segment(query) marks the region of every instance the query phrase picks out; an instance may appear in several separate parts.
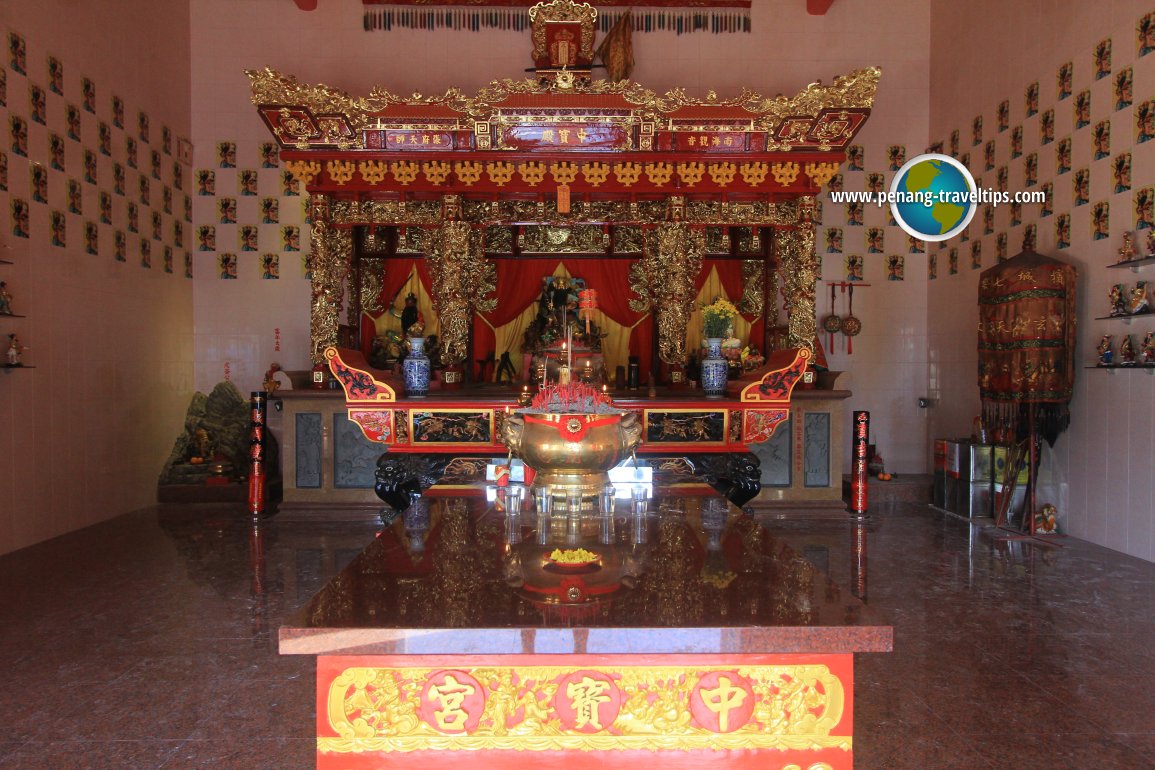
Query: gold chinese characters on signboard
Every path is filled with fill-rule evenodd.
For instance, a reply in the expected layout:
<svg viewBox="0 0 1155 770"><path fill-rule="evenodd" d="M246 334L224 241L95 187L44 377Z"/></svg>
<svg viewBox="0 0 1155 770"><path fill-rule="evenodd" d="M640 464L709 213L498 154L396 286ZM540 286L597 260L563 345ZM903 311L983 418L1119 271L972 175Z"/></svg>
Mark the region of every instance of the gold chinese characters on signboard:
<svg viewBox="0 0 1155 770"><path fill-rule="evenodd" d="M317 738L322 753L399 752L434 750L514 749L527 751L658 749L775 750L852 749L852 736L839 734L848 711L848 689L841 677L824 664L789 665L713 666L606 666L576 669L557 666L480 667L457 669L364 667L345 668L328 682L325 718L333 734Z"/></svg>

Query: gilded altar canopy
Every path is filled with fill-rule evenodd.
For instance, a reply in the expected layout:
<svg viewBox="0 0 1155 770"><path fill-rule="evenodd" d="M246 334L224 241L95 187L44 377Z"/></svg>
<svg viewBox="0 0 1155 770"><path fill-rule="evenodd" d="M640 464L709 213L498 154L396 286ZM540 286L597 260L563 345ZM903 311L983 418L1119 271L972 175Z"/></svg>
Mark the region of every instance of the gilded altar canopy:
<svg viewBox="0 0 1155 770"><path fill-rule="evenodd" d="M1052 443L1069 423L1068 406L1073 393L1076 328L1075 304L1077 272L1070 264L1030 251L1025 251L985 271L980 275L978 347L980 396L982 400L984 422L988 425L1002 424L1014 428L1024 426L1019 417L1035 404L1038 433Z"/></svg>

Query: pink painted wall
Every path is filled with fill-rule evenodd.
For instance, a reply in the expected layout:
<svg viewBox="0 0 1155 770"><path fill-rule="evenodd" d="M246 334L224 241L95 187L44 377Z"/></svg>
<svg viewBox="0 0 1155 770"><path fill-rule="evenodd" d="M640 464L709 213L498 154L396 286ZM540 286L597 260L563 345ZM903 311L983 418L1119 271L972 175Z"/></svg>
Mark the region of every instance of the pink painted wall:
<svg viewBox="0 0 1155 770"><path fill-rule="evenodd" d="M1147 0L1109 0L1097 3L979 0L967 3L935 1L931 15L930 140L948 142L953 129L961 132L961 152L971 153L971 171L993 185L995 172L984 170L985 143L994 140L995 166L1008 166L1010 190L1025 189L1025 159L1034 152L1038 159L1038 186L1052 183L1054 214L1043 216L1038 206L1023 206L1021 225L1013 225L1008 207L996 209L993 233L984 236L980 216L971 225L972 241L982 241L982 268L995 264L995 238L1006 232L1009 256L1019 252L1024 229L1033 223L1038 229L1038 251L1069 261L1080 270L1078 369L1070 430L1055 445L1052 501L1059 506L1061 528L1071 534L1150 560L1155 559L1155 482L1152 473L1155 391L1150 371L1108 371L1081 368L1095 362L1094 347L1102 334L1133 335L1137 344L1155 325L1155 320L1093 320L1108 313L1107 295L1111 284L1155 280L1152 267L1132 272L1105 268L1117 260L1123 232L1136 229L1135 193L1155 183L1155 141L1137 142L1136 113L1145 102L1155 111L1155 52L1139 56L1136 28L1141 17L1155 10ZM938 277L930 282L928 325L931 393L939 400L931 415L931 433L937 436L969 436L973 417L979 412L975 339L978 271L970 268L969 244L952 244L960 247L960 273L949 275L946 250L938 255ZM1131 154L1131 188L1117 191L1113 170L1117 157ZM1103 203L1109 205L1109 236L1096 240L1092 233L1092 212ZM1104 158L1096 159L1092 140L1097 124L1110 121L1110 147ZM1083 206L1074 202L1073 178L1083 169L1090 171L1089 201ZM1129 68L1133 79L1131 104L1117 104L1114 81ZM1073 68L1072 96L1060 99L1057 86L1058 69L1069 61ZM1112 51L1106 77L1096 78L1095 50L1109 39ZM1089 125L1078 127L1074 104L1084 90L1090 93ZM1039 115L1026 114L1025 91L1036 80L1039 84ZM1068 137L1071 142L1071 172L1057 167L1057 147ZM1054 142L1044 144L1039 123L1047 111L1054 110ZM1069 247L1057 243L1056 222L1060 216L1070 216ZM1002 100L1010 100L1009 126L1006 132L997 131L997 109ZM1017 126L1023 127L1023 157L1012 158L1010 137ZM984 133L981 146L973 146L972 125L977 116L983 117Z"/></svg>
<svg viewBox="0 0 1155 770"><path fill-rule="evenodd" d="M156 479L181 425L192 387L192 282L183 278L183 250L174 245L173 222L183 218L182 191L174 190L174 214L164 213L163 187L173 188L173 157L162 150L162 129L167 126L173 138L190 136L188 3L138 0L102 4L41 0L11 0L0 6L1 66L5 87L4 105L0 106L0 148L7 166L6 189L0 190L0 257L15 264L0 267L0 279L8 282L19 318L0 317L0 337L15 332L28 348L23 360L34 369L0 371L0 554L145 506L155 500ZM15 237L10 212L17 199L30 208L29 238ZM9 52L9 33L22 36L26 51L26 75L15 71ZM12 152L11 118L27 122L27 157ZM35 163L46 172L47 202L34 201L31 176ZM63 64L62 95L51 91L48 57ZM31 85L44 91L44 124L32 119ZM124 100L125 128L112 127L112 95ZM64 147L63 171L53 168L50 145L54 133ZM63 246L53 245L50 225L54 211L65 226ZM126 140L130 135L138 140L138 169L128 168ZM127 233L128 201L137 203L140 233ZM92 113L83 108L82 79L96 86ZM67 113L72 104L81 118L76 138L69 137ZM115 231L126 231L125 262L115 259ZM125 166L125 195L114 193L114 167ZM69 210L69 181L79 185L79 214ZM112 199L108 225L100 222L100 193ZM100 123L109 125L109 154L100 152ZM138 112L149 117L149 141L139 138ZM85 151L95 158L95 182L86 182ZM151 178L151 150L161 153L160 179ZM149 178L149 204L139 200L139 175ZM164 247L174 248L174 273L164 270ZM141 239L149 240L151 267L141 265ZM85 240L88 222L98 234L91 253ZM160 239L152 238L152 211L161 217Z"/></svg>
<svg viewBox="0 0 1155 770"><path fill-rule="evenodd" d="M521 78L530 62L528 33L423 31L363 32L360 3L329 3L303 13L282 0L192 0L193 129L196 173L212 171L214 194L193 196L195 224L214 228L215 248L196 252L196 386L204 391L222 378L226 367L242 391L258 386L270 361L289 369L307 368L308 284L303 276L302 257L309 247L299 198L283 194L282 169L260 167L260 145L271 139L250 103L245 68L272 67L312 83L322 82L362 95L378 84L396 93L439 93L454 85L470 93L496 78ZM769 95L796 92L809 83L869 65L881 65L884 73L873 116L859 138L866 162L862 171L844 173L846 189L862 186L868 173L884 173L888 178L887 147L902 144L911 158L925 147L929 117L929 7L919 0L839 0L825 17L807 16L802 0L758 0L753 11L753 33L732 35L651 33L635 35L636 81L660 92L679 87L701 97L711 88L726 97L747 86ZM845 277L844 255L865 253L865 229L878 226L885 230L886 253L866 255L865 280L873 285L855 293L854 312L865 324L850 356L841 340L831 352L832 367L851 372L852 406L872 411L874 436L893 471L926 471L926 414L915 407L926 386L926 302L925 255L907 253L906 238L879 209L867 211L864 227L846 227L843 207L823 206L824 227L844 227L844 253L824 255L824 276L831 281ZM884 281L883 258L892 253L906 256L906 281ZM257 196L240 196L238 173L251 169L260 180ZM248 225L259 229L258 250L240 252L238 230ZM221 142L236 143L237 167L221 169L216 149ZM237 254L237 279L221 279L218 260L221 252ZM283 227L301 226L301 253L283 250ZM220 222L220 198L236 199L236 222ZM262 279L264 254L276 255L280 278ZM262 202L276 199L279 222L264 224ZM279 329L282 350L274 350Z"/></svg>

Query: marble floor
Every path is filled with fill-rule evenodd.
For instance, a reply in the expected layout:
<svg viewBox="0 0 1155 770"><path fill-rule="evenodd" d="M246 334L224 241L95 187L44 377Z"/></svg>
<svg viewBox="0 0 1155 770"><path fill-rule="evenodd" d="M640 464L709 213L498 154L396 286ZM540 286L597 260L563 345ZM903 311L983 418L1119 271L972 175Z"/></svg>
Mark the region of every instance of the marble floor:
<svg viewBox="0 0 1155 770"><path fill-rule="evenodd" d="M0 768L309 768L313 760L313 660L276 655L277 621L302 604L372 538L373 528L359 523L318 527L267 522L256 539L240 507L184 505L145 510L0 558ZM1073 539L1058 539L1058 545L1014 538L930 511L925 505L904 503L877 507L868 525L865 597L895 625L895 652L857 656L855 755L857 768L1155 768L1155 565ZM767 525L842 582L851 583L854 530L845 521L774 521Z"/></svg>

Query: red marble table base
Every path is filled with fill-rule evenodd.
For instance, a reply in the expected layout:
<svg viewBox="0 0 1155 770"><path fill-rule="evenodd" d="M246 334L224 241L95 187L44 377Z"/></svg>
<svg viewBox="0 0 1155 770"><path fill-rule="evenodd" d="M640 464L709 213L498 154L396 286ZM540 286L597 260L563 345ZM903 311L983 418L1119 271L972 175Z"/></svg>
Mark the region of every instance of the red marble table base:
<svg viewBox="0 0 1155 770"><path fill-rule="evenodd" d="M853 654L806 654L768 655L690 655L320 656L317 660L317 767L326 770L419 766L424 770L529 766L537 768L602 768L631 761L660 761L663 768L727 767L766 770L849 770L853 765Z"/></svg>

